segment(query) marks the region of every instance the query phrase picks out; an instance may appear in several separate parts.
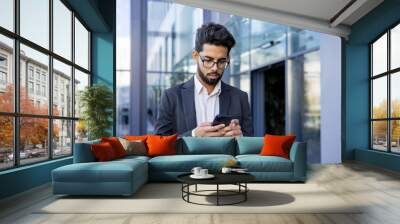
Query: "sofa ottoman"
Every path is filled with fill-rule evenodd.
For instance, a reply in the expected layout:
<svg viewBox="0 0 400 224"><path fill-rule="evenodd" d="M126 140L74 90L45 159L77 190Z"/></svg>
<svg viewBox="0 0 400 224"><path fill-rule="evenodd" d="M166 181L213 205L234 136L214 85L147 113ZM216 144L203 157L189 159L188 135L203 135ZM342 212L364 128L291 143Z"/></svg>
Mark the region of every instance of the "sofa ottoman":
<svg viewBox="0 0 400 224"><path fill-rule="evenodd" d="M79 195L131 195L134 193L143 185L148 181L148 157L142 156L129 156L124 158L116 160L104 162L98 162L76 163L60 167L52 171L52 177L53 193L56 194Z"/></svg>

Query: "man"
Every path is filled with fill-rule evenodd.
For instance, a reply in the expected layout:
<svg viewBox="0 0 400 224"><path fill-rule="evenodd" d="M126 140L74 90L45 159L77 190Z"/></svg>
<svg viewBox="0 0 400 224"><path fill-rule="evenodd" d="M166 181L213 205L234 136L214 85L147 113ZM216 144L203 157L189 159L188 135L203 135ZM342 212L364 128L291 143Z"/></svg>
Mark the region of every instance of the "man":
<svg viewBox="0 0 400 224"><path fill-rule="evenodd" d="M193 136L197 137L214 136L253 136L253 131L251 113L247 93L244 92L221 81L224 70L229 66L229 53L231 49L236 43L232 35L224 26L213 23L209 23L204 25L197 30L196 37L195 48L192 52L192 57L197 65L197 74L191 79L184 83L164 91L161 101L157 121L155 126L157 135L171 135L176 133L182 136ZM241 119L233 120L227 127L223 124L212 126L212 122L217 114L224 115L235 115Z"/></svg>

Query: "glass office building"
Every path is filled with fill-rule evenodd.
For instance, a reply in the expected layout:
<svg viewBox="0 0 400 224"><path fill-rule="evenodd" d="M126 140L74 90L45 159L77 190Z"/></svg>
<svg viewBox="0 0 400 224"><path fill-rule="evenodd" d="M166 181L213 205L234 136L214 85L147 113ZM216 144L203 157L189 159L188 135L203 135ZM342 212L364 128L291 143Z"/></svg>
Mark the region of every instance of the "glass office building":
<svg viewBox="0 0 400 224"><path fill-rule="evenodd" d="M233 35L236 41L236 46L230 52L231 61L223 76L223 81L248 93L252 111L255 136L262 136L266 133L275 134L285 134L292 133L297 135L298 140L308 141L310 150L318 157L320 142L320 33L290 27L224 13L186 6L168 1L150 0L144 2L146 10L145 34L146 52L145 77L146 113L140 116L146 121L145 129L139 132L153 133L158 112L158 108L163 90L181 83L193 77L196 71L196 66L192 58L191 54L194 47L196 30L204 23L213 22L225 25ZM117 134L121 136L133 132L130 117L135 113L141 113L130 106L129 92L132 91L131 83L135 81L131 77L131 56L129 52L135 53L129 40L132 34L130 19L130 11L126 1L119 0L117 4ZM139 1L130 1L130 8L134 7Z"/></svg>

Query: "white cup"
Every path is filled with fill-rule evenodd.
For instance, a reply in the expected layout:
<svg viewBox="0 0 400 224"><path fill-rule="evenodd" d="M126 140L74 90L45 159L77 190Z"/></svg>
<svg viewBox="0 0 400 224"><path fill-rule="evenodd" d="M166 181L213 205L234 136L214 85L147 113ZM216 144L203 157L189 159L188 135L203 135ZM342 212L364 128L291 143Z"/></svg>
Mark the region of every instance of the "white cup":
<svg viewBox="0 0 400 224"><path fill-rule="evenodd" d="M201 175L200 171L202 170L202 167L196 167L192 168L191 172L195 175L199 176L200 175Z"/></svg>
<svg viewBox="0 0 400 224"><path fill-rule="evenodd" d="M224 173L229 173L233 170L231 168L227 167L222 167L222 168L221 172Z"/></svg>
<svg viewBox="0 0 400 224"><path fill-rule="evenodd" d="M208 169L201 169L200 172L200 176L207 176L208 174Z"/></svg>

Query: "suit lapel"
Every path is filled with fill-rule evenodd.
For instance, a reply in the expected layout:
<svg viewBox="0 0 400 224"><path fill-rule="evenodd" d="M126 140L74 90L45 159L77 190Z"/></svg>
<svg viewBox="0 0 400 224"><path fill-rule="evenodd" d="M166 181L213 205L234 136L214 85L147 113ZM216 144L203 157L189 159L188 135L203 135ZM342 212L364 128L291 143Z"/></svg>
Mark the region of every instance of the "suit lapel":
<svg viewBox="0 0 400 224"><path fill-rule="evenodd" d="M194 92L194 79L192 78L184 84L182 90L181 88L182 106L185 120L187 128L189 129L197 126L196 113L195 109Z"/></svg>
<svg viewBox="0 0 400 224"><path fill-rule="evenodd" d="M221 82L221 93L219 97L220 111L219 115L220 114L225 115L229 115L229 110L231 98L229 92L230 90L224 82Z"/></svg>

